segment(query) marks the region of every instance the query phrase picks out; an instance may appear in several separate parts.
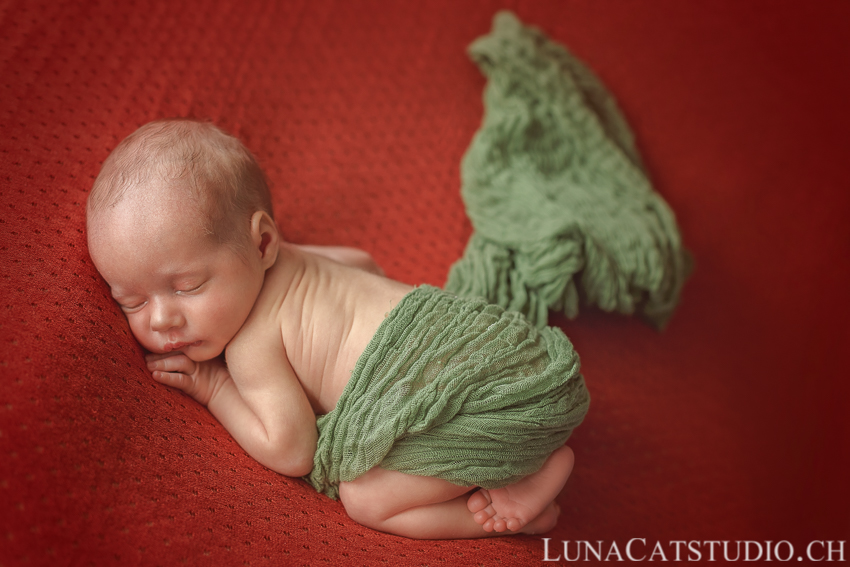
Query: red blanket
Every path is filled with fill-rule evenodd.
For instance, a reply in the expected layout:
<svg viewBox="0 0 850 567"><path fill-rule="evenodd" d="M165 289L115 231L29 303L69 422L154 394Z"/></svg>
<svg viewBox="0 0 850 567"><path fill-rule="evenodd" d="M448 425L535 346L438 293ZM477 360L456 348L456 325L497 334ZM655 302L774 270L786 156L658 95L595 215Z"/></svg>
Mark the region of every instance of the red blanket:
<svg viewBox="0 0 850 567"><path fill-rule="evenodd" d="M848 341L850 231L847 168L850 45L843 39L850 12L848 2L604 2L435 0L427 2L238 1L33 2L12 0L0 8L0 564L193 564L538 565L547 551L540 536L423 543L377 533L350 521L341 507L302 483L270 472L247 456L202 406L153 382L123 317L87 257L84 200L102 161L119 140L150 119L172 116L212 119L244 140L258 156L271 178L281 230L292 242L359 246L371 252L392 278L440 285L471 234L459 195L459 161L481 119L483 79L464 54L465 45L488 30L495 10L508 7L586 60L614 93L633 128L657 189L673 207L698 267L685 288L680 309L662 334L632 319L585 310L574 323L552 318L572 337L594 402L587 419L570 440L578 465L559 501L564 511L548 547L549 559L576 552L576 540L601 541L603 553L641 537L630 551L648 556L657 540L673 560L676 540L699 542L705 561L712 540L787 540L802 557L810 541L847 540L850 533L850 427L846 424L850 386L842 354ZM813 545L814 558L825 556L825 544Z"/></svg>

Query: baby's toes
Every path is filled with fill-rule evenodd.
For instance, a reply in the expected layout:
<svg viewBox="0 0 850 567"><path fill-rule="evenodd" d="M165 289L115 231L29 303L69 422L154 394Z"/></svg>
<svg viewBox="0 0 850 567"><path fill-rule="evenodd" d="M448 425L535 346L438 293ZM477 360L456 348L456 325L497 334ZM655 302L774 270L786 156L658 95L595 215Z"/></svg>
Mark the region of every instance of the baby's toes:
<svg viewBox="0 0 850 567"><path fill-rule="evenodd" d="M494 529L495 519L491 517L492 518L488 518L485 522L481 524L485 532L492 532Z"/></svg>
<svg viewBox="0 0 850 567"><path fill-rule="evenodd" d="M493 524L493 528L495 531L500 533L505 531L507 528L505 520L501 518L496 518Z"/></svg>
<svg viewBox="0 0 850 567"><path fill-rule="evenodd" d="M505 523L508 530L515 532L519 531L524 525L519 519L515 518L508 518Z"/></svg>
<svg viewBox="0 0 850 567"><path fill-rule="evenodd" d="M473 514L473 518L475 522L482 525L489 520L492 519L495 514L495 510L491 506L487 506L486 508L477 512Z"/></svg>
<svg viewBox="0 0 850 567"><path fill-rule="evenodd" d="M470 512L474 514L486 508L491 502L488 492L485 490L479 490L470 495L467 502L467 506ZM493 514L492 513L488 515L488 517Z"/></svg>

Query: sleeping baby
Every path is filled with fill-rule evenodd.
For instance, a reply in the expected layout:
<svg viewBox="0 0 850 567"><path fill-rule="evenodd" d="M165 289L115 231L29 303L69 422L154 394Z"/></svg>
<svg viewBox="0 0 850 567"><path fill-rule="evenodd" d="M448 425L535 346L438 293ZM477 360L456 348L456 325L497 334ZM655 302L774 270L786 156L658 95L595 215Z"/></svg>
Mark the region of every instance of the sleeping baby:
<svg viewBox="0 0 850 567"><path fill-rule="evenodd" d="M277 473L304 478L319 491L340 499L351 518L369 528L413 538L470 538L509 533L542 533L554 527L560 510L554 500L572 472L573 452L563 444L585 415L589 401L574 350L560 329L534 327L521 315L475 298L462 298L430 286L413 287L385 278L367 253L355 249L298 246L283 241L275 221L266 179L253 156L240 142L209 123L167 119L146 124L119 144L106 160L86 204L90 256L126 316L134 336L149 353L146 361L155 381L179 389L207 407L250 456Z"/></svg>

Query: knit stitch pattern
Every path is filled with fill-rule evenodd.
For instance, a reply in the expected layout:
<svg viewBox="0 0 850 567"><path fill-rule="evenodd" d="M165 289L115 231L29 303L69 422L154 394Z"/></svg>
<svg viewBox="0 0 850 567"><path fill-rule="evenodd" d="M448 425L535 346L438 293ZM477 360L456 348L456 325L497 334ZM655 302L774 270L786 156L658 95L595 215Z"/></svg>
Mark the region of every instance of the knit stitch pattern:
<svg viewBox="0 0 850 567"><path fill-rule="evenodd" d="M464 299L431 286L420 286L406 296L390 312L356 364L349 381L334 410L318 419L319 440L309 481L317 490L337 498L339 481L351 481L376 466L409 474L442 478L460 486L504 487L538 470L553 451L562 446L587 413L590 398L579 370L579 359L567 337L558 328L535 328L520 313L506 311L481 299Z"/></svg>

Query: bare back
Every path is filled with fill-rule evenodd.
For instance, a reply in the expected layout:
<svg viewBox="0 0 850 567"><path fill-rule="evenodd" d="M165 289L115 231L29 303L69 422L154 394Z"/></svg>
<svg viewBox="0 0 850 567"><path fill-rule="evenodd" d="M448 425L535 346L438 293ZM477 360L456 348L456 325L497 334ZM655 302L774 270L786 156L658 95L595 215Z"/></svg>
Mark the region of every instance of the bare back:
<svg viewBox="0 0 850 567"><path fill-rule="evenodd" d="M334 408L349 379L356 362L388 313L413 287L303 251L292 245L282 244L277 261L267 272L262 290L247 321L227 352L228 359L240 356L239 335L278 334L287 357L316 415L326 414Z"/></svg>

